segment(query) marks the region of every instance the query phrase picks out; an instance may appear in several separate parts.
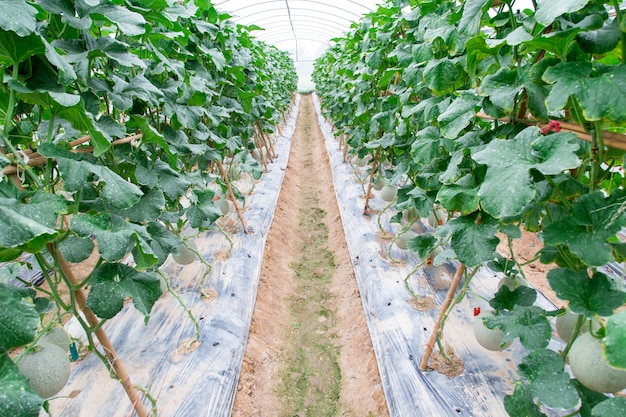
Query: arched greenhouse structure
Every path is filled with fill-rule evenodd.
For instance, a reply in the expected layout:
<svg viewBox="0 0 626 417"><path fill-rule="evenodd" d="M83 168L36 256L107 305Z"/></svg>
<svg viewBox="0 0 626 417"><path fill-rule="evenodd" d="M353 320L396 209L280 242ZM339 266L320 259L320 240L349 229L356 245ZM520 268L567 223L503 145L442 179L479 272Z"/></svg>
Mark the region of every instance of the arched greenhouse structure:
<svg viewBox="0 0 626 417"><path fill-rule="evenodd" d="M348 417L622 417L626 415L626 3L613 0L2 0L0 18L0 287L0 417Z"/></svg>

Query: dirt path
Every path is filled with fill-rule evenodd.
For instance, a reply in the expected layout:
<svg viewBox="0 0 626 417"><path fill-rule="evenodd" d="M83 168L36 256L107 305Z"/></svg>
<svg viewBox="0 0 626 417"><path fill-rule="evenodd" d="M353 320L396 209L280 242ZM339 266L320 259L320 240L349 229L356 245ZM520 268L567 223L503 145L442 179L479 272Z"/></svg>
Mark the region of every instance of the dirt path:
<svg viewBox="0 0 626 417"><path fill-rule="evenodd" d="M336 201L323 137L317 123L311 95L302 98L288 166L272 226L267 240L259 290L233 411L233 417L387 417L388 413L355 279L349 256Z"/></svg>

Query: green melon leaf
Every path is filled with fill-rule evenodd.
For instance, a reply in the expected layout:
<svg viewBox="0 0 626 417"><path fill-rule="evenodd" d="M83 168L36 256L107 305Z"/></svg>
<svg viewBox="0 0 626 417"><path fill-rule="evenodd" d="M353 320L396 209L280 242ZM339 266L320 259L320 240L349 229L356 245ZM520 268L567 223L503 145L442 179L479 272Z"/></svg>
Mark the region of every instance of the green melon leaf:
<svg viewBox="0 0 626 417"><path fill-rule="evenodd" d="M6 31L10 31L14 32L21 37L26 37L34 33L36 29L37 19L36 20L37 9L23 0L4 0L2 3L2 12L0 15L0 28ZM3 43L0 40L0 45Z"/></svg>
<svg viewBox="0 0 626 417"><path fill-rule="evenodd" d="M407 248L413 252L416 252L420 258L425 258L437 245L437 239L432 235L427 233L423 233L407 241Z"/></svg>
<svg viewBox="0 0 626 417"><path fill-rule="evenodd" d="M134 235L135 233L122 218L105 213L94 214L96 215L84 214L78 214L72 217L69 228L80 236L87 237L93 234L96 238L99 252L104 259L110 262L115 262L119 261L130 252L136 241Z"/></svg>
<svg viewBox="0 0 626 417"><path fill-rule="evenodd" d="M500 328L504 333L503 344L518 337L523 346L530 350L543 349L547 347L551 338L552 328L544 310L536 306L524 306L516 305L511 311L505 312L499 315L490 317L484 317L484 323L489 328Z"/></svg>
<svg viewBox="0 0 626 417"><path fill-rule="evenodd" d="M626 409L626 398L618 396L603 401L597 405L592 409L592 417L623 417Z"/></svg>
<svg viewBox="0 0 626 417"><path fill-rule="evenodd" d="M558 298L569 301L569 307L572 312L585 315L586 317L591 318L596 314L606 317L612 315L614 310L623 304L626 300L626 293L614 289L612 283L606 275L600 272L596 272L590 280L586 270L578 271L574 271L564 268L557 268L548 272L547 279L550 286L556 293Z"/></svg>
<svg viewBox="0 0 626 417"><path fill-rule="evenodd" d="M582 108L585 119L589 121L604 120L615 123L626 123L626 66L622 65L610 66L604 66L587 62L565 62L546 69L543 80L554 85L545 103L550 111L557 111L565 108L571 95L577 99Z"/></svg>
<svg viewBox="0 0 626 417"><path fill-rule="evenodd" d="M592 54L604 54L609 52L616 48L620 40L621 36L620 24L618 19L615 19L600 29L579 33L576 38L582 50L587 53Z"/></svg>
<svg viewBox="0 0 626 417"><path fill-rule="evenodd" d="M560 16L564 14L576 12L586 6L589 0L562 0L558 1L550 0L538 0L537 10L534 16L538 23L544 26L550 25Z"/></svg>
<svg viewBox="0 0 626 417"><path fill-rule="evenodd" d="M31 56L43 53L46 50L40 36L32 34L22 37L18 36L15 32L0 30L0 63L3 63L11 65L18 64L30 58ZM3 12L1 16L6 16L12 19L12 16L8 15Z"/></svg>
<svg viewBox="0 0 626 417"><path fill-rule="evenodd" d="M105 263L92 272L90 280L91 289L87 299L87 304L97 316L103 319L110 319L120 312L127 298L132 298L133 304L137 310L147 317L156 301L162 295L159 278L153 272L139 272L129 266L122 264Z"/></svg>
<svg viewBox="0 0 626 417"><path fill-rule="evenodd" d="M463 4L463 10L461 19L458 28L462 34L470 36L476 35L480 29L482 17L491 4L491 0L466 0Z"/></svg>
<svg viewBox="0 0 626 417"><path fill-rule="evenodd" d="M454 212L458 211L464 216L475 212L479 207L478 188L468 188L452 184L450 185L443 185L439 191L436 198L447 211Z"/></svg>
<svg viewBox="0 0 626 417"><path fill-rule="evenodd" d="M604 353L609 364L617 368L626 369L626 311L622 311L608 318L606 332L606 336L603 340Z"/></svg>
<svg viewBox="0 0 626 417"><path fill-rule="evenodd" d="M489 302L490 306L497 310L512 310L516 305L525 306L529 306L533 305L537 297L537 293L535 289L525 286L521 286L511 291L507 285L503 285Z"/></svg>
<svg viewBox="0 0 626 417"><path fill-rule="evenodd" d="M528 107L536 118L547 119L547 112L545 101L548 90L544 87L533 82L530 77L530 65L525 66L510 68L504 67L494 74L485 76L480 87L481 95L488 97L492 103L506 113L511 113L516 106L516 98L521 92L525 92L528 96Z"/></svg>
<svg viewBox="0 0 626 417"><path fill-rule="evenodd" d="M533 393L528 385L517 382L513 394L505 396L503 401L505 409L509 416L516 417L546 417L546 416L535 403Z"/></svg>
<svg viewBox="0 0 626 417"><path fill-rule="evenodd" d="M12 206L0 206L0 248L14 248L21 247L25 250L29 249L34 252L40 250L47 242L51 241L57 236L58 232L32 219L20 214L17 204Z"/></svg>
<svg viewBox="0 0 626 417"><path fill-rule="evenodd" d="M5 352L9 349L25 345L32 341L35 337L39 322L39 317L32 303L28 301L33 299L35 295L34 291L23 288L18 288L8 284L0 283L0 352Z"/></svg>
<svg viewBox="0 0 626 417"><path fill-rule="evenodd" d="M79 237L71 235L59 243L59 249L68 262L77 263L86 260L92 253L95 246L92 240L88 237Z"/></svg>
<svg viewBox="0 0 626 417"><path fill-rule="evenodd" d="M12 361L6 353L1 353L0 358L0 415L4 416L19 417L39 417L43 400L36 394L32 390L28 382L27 378L21 375L17 367Z"/></svg>
<svg viewBox="0 0 626 417"><path fill-rule="evenodd" d="M480 104L481 98L471 94L460 94L442 114L440 114L437 118L442 136L449 139L454 139L458 137L461 132L465 129L476 116L475 116L477 108Z"/></svg>
<svg viewBox="0 0 626 417"><path fill-rule="evenodd" d="M442 95L454 91L458 75L458 71L454 63L447 59L441 60L433 60L429 62L424 70L423 78L434 95Z"/></svg>
<svg viewBox="0 0 626 417"><path fill-rule="evenodd" d="M482 223L478 224L476 223L479 212L470 215L458 217L449 221L437 229L436 236L451 236L451 246L457 255L460 261L470 267L474 267L495 257L495 251L499 241L496 235L498 231L498 225L496 220L486 215L482 215Z"/></svg>
<svg viewBox="0 0 626 417"><path fill-rule="evenodd" d="M549 245L567 244L570 250L586 264L590 266L600 266L604 265L613 259L611 247L607 241L626 225L626 216L622 212L620 206L626 203L626 192L618 190L605 198L603 192L599 191L583 195L577 201L570 215L564 217L546 227L543 234L544 242Z"/></svg>
<svg viewBox="0 0 626 417"><path fill-rule="evenodd" d="M532 395L542 403L551 408L572 409L580 404L580 398L576 389L570 382L570 376L564 369L564 361L558 353L548 349L541 349L530 352L519 365L519 374L524 377L530 382L528 386Z"/></svg>
<svg viewBox="0 0 626 417"><path fill-rule="evenodd" d="M131 207L138 202L143 194L139 187L121 177L106 166L98 165L86 161L78 160L80 156L49 143L45 143L40 146L38 150L43 156L50 157L55 157L59 162L59 168L66 183L65 186L68 191L76 191L83 187L88 177L88 172L97 176L102 187L100 194L101 198L108 204L117 209L126 209Z"/></svg>
<svg viewBox="0 0 626 417"><path fill-rule="evenodd" d="M570 133L559 133L543 136L536 127L528 127L515 137L507 140L494 140L489 143L486 148L474 154L473 158L479 163L487 165L487 174L478 194L481 199L481 207L488 213L497 218L518 216L523 209L535 196L537 186L533 181L530 173L530 169L535 169L546 175L555 175L564 170L577 167L580 162L576 153L579 146L576 142L576 136Z"/></svg>
<svg viewBox="0 0 626 417"><path fill-rule="evenodd" d="M145 33L145 28L146 22L144 18L141 14L132 11L127 8L108 3L102 3L88 10L90 15L101 15L111 22L117 25L121 32L127 35L132 36L141 35Z"/></svg>

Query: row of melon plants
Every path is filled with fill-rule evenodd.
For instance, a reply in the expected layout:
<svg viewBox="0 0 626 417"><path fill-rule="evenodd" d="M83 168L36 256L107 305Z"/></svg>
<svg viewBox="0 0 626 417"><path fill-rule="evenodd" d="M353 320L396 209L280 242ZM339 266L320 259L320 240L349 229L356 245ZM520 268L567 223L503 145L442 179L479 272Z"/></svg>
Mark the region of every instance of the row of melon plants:
<svg viewBox="0 0 626 417"><path fill-rule="evenodd" d="M460 263L421 362L421 370L428 370L428 357L436 344L445 356L442 342L445 320L468 289L468 284L478 269L487 264L507 279L477 317L477 336L491 349L502 349L518 338L527 355L518 365L518 379L504 399L505 410L513 417L542 416L550 409L560 415L621 416L626 412L626 398L612 395L626 387L626 295L623 278L611 279L603 270L608 264L624 262L626 253L621 230L626 224L626 194L623 170L626 139L623 135L626 119L626 23L618 1L588 0L533 1L530 9L518 11L513 0L418 1L394 0L362 18L315 63L314 77L325 117L334 125L335 133L345 145L346 158L367 167L365 213L372 189L381 189L382 196L398 210L392 221L403 224L399 233L410 233L410 224L429 217L433 230L407 239L395 238L425 262L434 255L435 265L453 259ZM535 305L537 291L525 285L523 264L513 254L507 259L495 251L501 236L511 249L524 232L536 233L543 244L535 259L551 266L546 281L566 307L548 311ZM570 317L570 328L560 333L567 345L559 352L549 348L555 316L560 324Z"/></svg>
<svg viewBox="0 0 626 417"><path fill-rule="evenodd" d="M0 164L0 318L0 414L21 417L38 416L42 407L66 384L70 367L67 350L76 346L59 326L72 316L84 328L87 350L99 357L110 372L122 384L138 416L156 415L156 403L147 391L133 385L102 326L117 314L129 298L148 321L153 305L165 289L172 291L169 278L158 270L171 254L184 263L199 255L188 234L217 228L215 221L233 204L238 212L244 196L232 182L242 171L257 180L273 157L273 138L291 105L297 81L294 64L288 54L255 39L251 32L259 28L237 26L228 15L217 11L209 0L14 0L3 2L0 17ZM85 260L96 252L95 268L84 278L75 276L72 265ZM46 287L35 287L20 274L25 269L42 271ZM10 281L22 281L23 287L11 285ZM250 233L241 215L243 232Z"/></svg>

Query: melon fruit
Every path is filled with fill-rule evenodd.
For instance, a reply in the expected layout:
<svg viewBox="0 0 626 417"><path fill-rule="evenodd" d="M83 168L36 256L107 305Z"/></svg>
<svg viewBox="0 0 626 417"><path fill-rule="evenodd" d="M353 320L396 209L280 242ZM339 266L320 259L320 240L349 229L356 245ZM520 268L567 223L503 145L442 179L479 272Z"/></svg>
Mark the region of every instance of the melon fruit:
<svg viewBox="0 0 626 417"><path fill-rule="evenodd" d="M227 215L229 213L230 209L230 202L226 199L222 198L215 201L215 205L220 209L223 215Z"/></svg>
<svg viewBox="0 0 626 417"><path fill-rule="evenodd" d="M67 353L60 347L56 345L47 343L43 343L35 346L35 351L26 354L18 365L19 372L29 379L30 385L37 394L44 399L49 398L58 393L66 384L70 375L70 362Z"/></svg>
<svg viewBox="0 0 626 417"><path fill-rule="evenodd" d="M173 259L180 265L186 265L190 264L196 260L196 255L193 250L197 250L195 243L191 239L184 244L177 248L179 254L172 254Z"/></svg>
<svg viewBox="0 0 626 417"><path fill-rule="evenodd" d="M589 333L582 333L573 343L568 355L570 367L575 377L582 384L593 391L605 393L614 393L622 390L626 388L626 370L617 369L609 365L603 357L601 340L593 336Z"/></svg>
<svg viewBox="0 0 626 417"><path fill-rule="evenodd" d="M417 233L411 230L408 231L399 235L395 241L396 246L402 250L406 250L407 248L407 241L417 236Z"/></svg>
<svg viewBox="0 0 626 417"><path fill-rule="evenodd" d="M398 191L396 186L390 185L386 184L388 185L383 186L381 190L381 198L386 202L391 203L395 199L397 195L397 191Z"/></svg>
<svg viewBox="0 0 626 417"><path fill-rule="evenodd" d="M67 354L69 351L69 347L71 340L68 334L64 328L59 326L54 326L50 331L46 333L39 339L38 344L51 344L61 347Z"/></svg>

